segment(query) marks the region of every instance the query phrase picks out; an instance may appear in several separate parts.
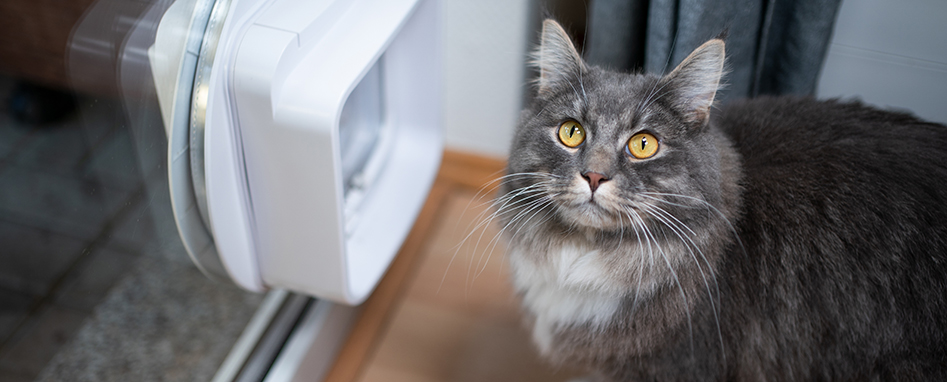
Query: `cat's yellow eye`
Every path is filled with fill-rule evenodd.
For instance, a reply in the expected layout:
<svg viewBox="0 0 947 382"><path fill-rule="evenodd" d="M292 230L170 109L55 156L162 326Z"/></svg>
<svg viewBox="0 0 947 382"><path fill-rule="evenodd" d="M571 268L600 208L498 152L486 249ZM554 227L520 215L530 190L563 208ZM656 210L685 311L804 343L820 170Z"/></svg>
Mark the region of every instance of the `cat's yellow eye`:
<svg viewBox="0 0 947 382"><path fill-rule="evenodd" d="M558 136L561 142L567 147L574 148L580 145L585 139L585 130L578 122L569 120L563 123L560 127L558 132Z"/></svg>
<svg viewBox="0 0 947 382"><path fill-rule="evenodd" d="M659 143L656 137L648 133L643 132L634 135L628 142L628 150L633 157L640 159L647 159L654 155L657 151Z"/></svg>

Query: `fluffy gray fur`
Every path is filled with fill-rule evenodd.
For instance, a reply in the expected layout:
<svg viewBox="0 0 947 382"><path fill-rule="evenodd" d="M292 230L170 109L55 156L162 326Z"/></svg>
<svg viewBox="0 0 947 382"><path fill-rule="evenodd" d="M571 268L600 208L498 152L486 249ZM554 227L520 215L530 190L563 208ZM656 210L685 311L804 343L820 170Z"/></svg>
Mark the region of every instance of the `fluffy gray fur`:
<svg viewBox="0 0 947 382"><path fill-rule="evenodd" d="M724 41L717 39L704 43L667 76L615 73L585 64L560 25L547 19L535 58L540 73L535 101L522 113L497 205L509 246L509 260L539 351L553 361L583 364L603 380L926 380L947 378L947 218L947 128L905 115L881 111L854 103L820 102L805 98L768 98L739 102L714 111L713 99L724 72ZM659 139L658 153L648 159L637 159L626 149L630 137L644 131ZM586 141L573 149L558 140L558 126L572 119L586 130ZM605 178L593 187L590 173L602 174Z"/></svg>

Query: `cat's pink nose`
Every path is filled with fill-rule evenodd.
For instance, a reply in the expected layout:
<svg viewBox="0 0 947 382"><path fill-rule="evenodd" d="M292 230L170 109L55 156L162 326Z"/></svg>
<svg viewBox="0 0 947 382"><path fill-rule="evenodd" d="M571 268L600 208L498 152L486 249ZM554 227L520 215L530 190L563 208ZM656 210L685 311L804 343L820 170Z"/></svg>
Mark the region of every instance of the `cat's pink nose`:
<svg viewBox="0 0 947 382"><path fill-rule="evenodd" d="M587 172L582 175L589 183L592 192L595 192L601 183L610 179L605 175L600 173L594 172Z"/></svg>

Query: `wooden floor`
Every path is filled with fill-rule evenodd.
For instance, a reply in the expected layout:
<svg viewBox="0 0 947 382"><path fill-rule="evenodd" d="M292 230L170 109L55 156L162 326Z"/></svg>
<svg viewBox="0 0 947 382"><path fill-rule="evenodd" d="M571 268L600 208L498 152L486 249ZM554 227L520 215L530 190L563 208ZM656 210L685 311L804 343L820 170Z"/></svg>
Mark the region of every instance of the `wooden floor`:
<svg viewBox="0 0 947 382"><path fill-rule="evenodd" d="M364 307L363 313L327 379L332 382L353 381L367 382L502 381L566 381L577 376L574 371L558 369L539 360L520 317L517 299L510 285L503 244L494 240L498 227L494 224L479 230L475 229L489 211L486 205L494 195L478 193L483 185L501 174L503 162L448 151L432 192L412 232L382 283Z"/></svg>

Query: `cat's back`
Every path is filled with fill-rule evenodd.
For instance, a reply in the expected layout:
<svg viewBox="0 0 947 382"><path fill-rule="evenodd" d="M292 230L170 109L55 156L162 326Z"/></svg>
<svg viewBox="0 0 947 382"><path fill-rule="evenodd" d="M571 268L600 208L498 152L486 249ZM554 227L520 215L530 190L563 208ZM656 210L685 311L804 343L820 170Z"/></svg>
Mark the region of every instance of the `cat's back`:
<svg viewBox="0 0 947 382"><path fill-rule="evenodd" d="M882 111L856 103L795 98L763 98L733 103L721 109L714 124L728 135L743 161L743 213L735 225L746 250L728 264L735 306L753 307L739 313L748 317L774 315L797 327L792 336L780 337L804 349L826 348L826 353L840 358L811 359L807 362L821 365L827 376L865 372L855 360L875 363L874 372L894 377L911 368L932 366L945 356L947 315L947 191L947 126L922 121L907 114Z"/></svg>
<svg viewBox="0 0 947 382"><path fill-rule="evenodd" d="M733 139L736 147L750 166L776 165L789 161L796 163L823 163L831 165L834 161L867 163L916 164L921 171L944 171L946 164L931 161L947 157L947 127L918 119L910 114L880 110L857 102L844 102L836 100L820 101L805 97L762 97L733 102L723 107L717 115L716 123Z"/></svg>
<svg viewBox="0 0 947 382"><path fill-rule="evenodd" d="M809 98L781 97L764 97L729 104L721 109L714 123L724 131L742 157L746 198L764 197L776 204L777 195L790 199L785 202L821 202L824 209L845 208L844 212L874 212L877 217L885 217L894 211L908 214L928 212L936 224L947 219L947 126L920 120L908 114L879 110L857 102L819 101ZM848 218L857 218L861 215L849 215Z"/></svg>

